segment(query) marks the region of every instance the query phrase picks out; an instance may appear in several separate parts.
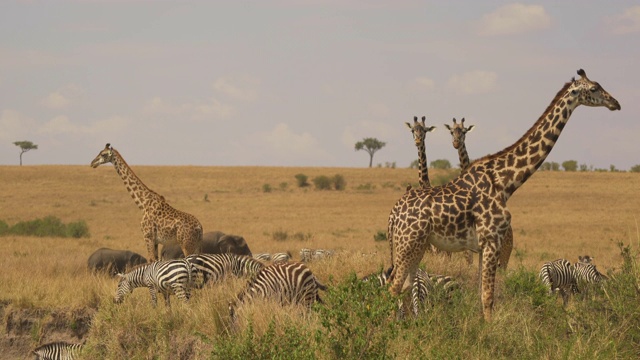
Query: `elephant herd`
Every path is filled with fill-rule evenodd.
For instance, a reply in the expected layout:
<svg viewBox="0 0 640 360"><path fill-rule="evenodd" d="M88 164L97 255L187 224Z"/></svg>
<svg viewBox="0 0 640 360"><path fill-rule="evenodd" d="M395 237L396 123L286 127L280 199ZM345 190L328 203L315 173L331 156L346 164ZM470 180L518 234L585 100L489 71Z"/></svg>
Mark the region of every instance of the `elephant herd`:
<svg viewBox="0 0 640 360"><path fill-rule="evenodd" d="M112 277L119 273L123 273L135 266L147 263L147 259L137 253L127 250L117 250L106 248L100 248L91 255L88 260L88 268L93 272L101 271L108 272ZM202 245L202 253L213 254L231 253L239 255L246 255L251 256L252 254L243 236L226 234L220 231L214 231L203 234ZM165 260L170 259L176 259L184 257L181 247L176 242L168 242L162 247L161 258Z"/></svg>

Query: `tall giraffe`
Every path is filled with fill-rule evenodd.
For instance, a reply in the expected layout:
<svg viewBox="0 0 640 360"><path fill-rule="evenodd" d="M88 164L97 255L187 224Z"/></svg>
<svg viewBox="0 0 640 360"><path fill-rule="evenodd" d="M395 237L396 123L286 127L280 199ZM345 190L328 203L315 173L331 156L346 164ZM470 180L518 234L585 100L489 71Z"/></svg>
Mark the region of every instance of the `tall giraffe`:
<svg viewBox="0 0 640 360"><path fill-rule="evenodd" d="M463 172L470 164L470 159L466 147L466 134L474 129L475 125L470 125L466 128L464 124L466 118L462 118L460 123L457 123L457 119L453 118L453 127L446 123L445 126L450 132L452 139L453 147L458 150L460 167ZM505 235L499 260L499 266L506 270L513 246L513 233L510 225ZM473 253L469 250L464 250L465 258L469 264L473 264Z"/></svg>
<svg viewBox="0 0 640 360"><path fill-rule="evenodd" d="M580 79L573 79L562 87L542 115L526 133L512 145L499 152L476 160L455 179L445 185L425 189L421 188L409 190L396 202L389 216L389 235L393 241L391 283L390 292L397 296L404 290L409 289L413 283L418 266L428 245L433 244L443 250L454 252L468 250L481 253L482 260L481 293L484 319L490 322L493 310L496 269L505 234L510 225L511 215L507 207L507 201L512 195L542 164L552 149L573 111L580 105L596 107L606 107L612 111L621 109L620 104L596 82L589 80L583 69L577 71Z"/></svg>
<svg viewBox="0 0 640 360"><path fill-rule="evenodd" d="M118 151L107 144L91 163L91 167L96 168L102 164L111 163L124 182L125 186L137 205L143 212L141 224L142 231L148 252L150 261L158 261L158 243L164 244L167 240L176 240L181 247L185 256L200 252L203 232L202 225L195 216L176 209L167 203L164 197L150 189L140 180L128 165Z"/></svg>
<svg viewBox="0 0 640 360"><path fill-rule="evenodd" d="M422 122L418 122L418 117L414 116L414 120L413 127L409 122L405 122L406 126L411 130L418 151L419 163L419 185L423 188L431 187L431 186L428 174L428 166L425 147L425 142L426 134L429 132L435 131L436 127L434 126L426 127L425 122L426 116L422 116Z"/></svg>

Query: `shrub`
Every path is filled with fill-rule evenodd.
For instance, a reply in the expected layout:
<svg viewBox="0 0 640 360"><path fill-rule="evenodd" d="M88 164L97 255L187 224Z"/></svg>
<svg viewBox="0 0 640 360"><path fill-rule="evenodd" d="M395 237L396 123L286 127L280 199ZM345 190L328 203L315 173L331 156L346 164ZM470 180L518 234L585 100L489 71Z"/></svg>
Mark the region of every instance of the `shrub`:
<svg viewBox="0 0 640 360"><path fill-rule="evenodd" d="M277 241L286 241L288 238L288 232L282 230L278 230L272 233L272 238Z"/></svg>
<svg viewBox="0 0 640 360"><path fill-rule="evenodd" d="M390 353L389 346L397 336L398 330L398 323L393 316L395 312L396 304L386 287L381 287L374 281L364 282L358 279L355 273L351 273L346 281L329 288L324 298L325 305L316 304L314 308L318 311L323 328L318 332L316 341L320 344L325 343L330 354L327 358L338 359L384 359L395 358L395 354Z"/></svg>
<svg viewBox="0 0 640 360"><path fill-rule="evenodd" d="M343 176L339 174L336 174L333 178L333 182L335 190L339 190L339 191L347 189L346 188L346 182Z"/></svg>
<svg viewBox="0 0 640 360"><path fill-rule="evenodd" d="M53 216L48 216L44 218L28 221L22 221L17 223L10 227L5 223L0 224L0 235L5 235L10 234L24 236L51 237L72 237L76 238L87 237L89 236L89 231L86 222L82 221L71 223L65 225L61 220Z"/></svg>
<svg viewBox="0 0 640 360"><path fill-rule="evenodd" d="M300 187L304 187L309 186L309 183L307 182L308 178L307 176L301 173L300 174L296 174L295 177L297 181L298 186Z"/></svg>
<svg viewBox="0 0 640 360"><path fill-rule="evenodd" d="M262 188L264 193L270 193L272 190L272 188L270 184L263 184Z"/></svg>
<svg viewBox="0 0 640 360"><path fill-rule="evenodd" d="M630 168L630 172L640 172L640 164L636 165L635 165Z"/></svg>
<svg viewBox="0 0 640 360"><path fill-rule="evenodd" d="M90 236L88 226L85 221L77 221L79 222L70 223L67 225L66 230L67 237L80 238L85 237L85 238Z"/></svg>
<svg viewBox="0 0 640 360"><path fill-rule="evenodd" d="M385 231L379 231L373 236L375 242L376 241L386 241L387 239L387 235Z"/></svg>
<svg viewBox="0 0 640 360"><path fill-rule="evenodd" d="M371 183L366 183L368 184L361 184L355 189L360 190L367 191L371 190L375 188Z"/></svg>
<svg viewBox="0 0 640 360"><path fill-rule="evenodd" d="M8 225L5 221L1 220L0 221L0 236L3 235L8 234L9 230L9 226Z"/></svg>
<svg viewBox="0 0 640 360"><path fill-rule="evenodd" d="M430 166L431 168L440 169L450 169L451 167L451 163L446 159L439 159L430 162Z"/></svg>
<svg viewBox="0 0 640 360"><path fill-rule="evenodd" d="M505 293L511 296L516 297L527 296L532 306L537 307L549 303L551 298L548 295L548 290L544 284L538 279L538 275L536 272L530 271L521 266L516 270L509 273L505 280Z"/></svg>
<svg viewBox="0 0 640 360"><path fill-rule="evenodd" d="M320 175L322 176L315 177L313 180L314 185L317 190L330 190L331 188L331 180L328 176Z"/></svg>
<svg viewBox="0 0 640 360"><path fill-rule="evenodd" d="M288 185L288 183L286 182L281 182L279 185L280 190L285 191L287 189Z"/></svg>

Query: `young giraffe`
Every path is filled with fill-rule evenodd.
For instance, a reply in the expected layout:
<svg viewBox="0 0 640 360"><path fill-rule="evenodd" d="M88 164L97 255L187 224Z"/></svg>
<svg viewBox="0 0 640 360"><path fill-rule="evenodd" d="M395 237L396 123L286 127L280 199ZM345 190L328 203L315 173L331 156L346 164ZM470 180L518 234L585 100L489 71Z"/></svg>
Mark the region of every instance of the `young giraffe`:
<svg viewBox="0 0 640 360"><path fill-rule="evenodd" d="M465 142L467 133L472 131L475 125L470 125L466 128L464 124L466 118L462 118L459 124L454 117L453 119L453 127L446 123L445 126L450 132L452 139L453 147L458 150L460 165L462 171L469 167L470 161ZM512 249L513 245L513 233L510 225L505 234L502 246L501 254L499 260L499 266L506 270ZM473 262L473 253L469 250L464 250L465 257L470 266Z"/></svg>
<svg viewBox="0 0 640 360"><path fill-rule="evenodd" d="M202 225L195 216L176 209L169 205L162 196L147 187L134 173L117 150L113 148L107 143L105 147L91 163L91 167L96 168L103 164L112 163L116 171L122 179L128 191L138 206L143 212L141 227L149 255L150 262L158 260L158 244L170 240L176 240L181 247L185 257L191 254L200 253L203 233Z"/></svg>
<svg viewBox="0 0 640 360"><path fill-rule="evenodd" d="M465 250L480 252L482 258L481 295L484 319L490 322L493 308L496 270L505 234L510 225L511 215L507 207L507 200L538 168L549 154L573 111L580 105L606 107L610 110L620 110L620 104L596 82L589 80L581 68L578 72L580 79L573 79L564 85L538 120L519 140L509 147L495 154L486 156L475 161L454 180L442 186L408 190L395 204L389 216L388 233L393 242L391 282L390 292L397 296L403 291L411 288L419 264L428 245L433 244L443 250L455 252Z"/></svg>

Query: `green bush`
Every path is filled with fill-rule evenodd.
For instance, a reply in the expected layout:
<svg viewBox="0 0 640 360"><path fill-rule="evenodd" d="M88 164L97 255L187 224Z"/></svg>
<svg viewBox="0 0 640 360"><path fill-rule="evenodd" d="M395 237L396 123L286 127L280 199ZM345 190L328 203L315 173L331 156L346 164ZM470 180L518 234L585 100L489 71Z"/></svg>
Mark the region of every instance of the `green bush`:
<svg viewBox="0 0 640 360"><path fill-rule="evenodd" d="M630 168L630 172L640 172L640 164L636 164L638 165L635 165Z"/></svg>
<svg viewBox="0 0 640 360"><path fill-rule="evenodd" d="M89 236L89 230L85 221L80 221L64 225L61 220L53 216L48 216L42 219L37 219L29 221L21 221L9 227L4 221L0 221L0 235L10 235L8 234L23 236L52 237L72 237L76 238L87 237Z"/></svg>
<svg viewBox="0 0 640 360"><path fill-rule="evenodd" d="M288 238L288 231L278 230L272 233L272 238L277 241L286 241Z"/></svg>
<svg viewBox="0 0 640 360"><path fill-rule="evenodd" d="M262 188L264 193L270 193L272 190L272 188L270 184L263 184Z"/></svg>
<svg viewBox="0 0 640 360"><path fill-rule="evenodd" d="M396 358L389 346L397 336L399 323L395 320L396 304L386 287L381 287L374 281L364 282L358 279L355 273L351 273L346 281L329 288L324 298L325 305L316 304L315 308L318 312L320 317L323 330L318 332L316 341L320 344L326 344L327 350L330 354L328 358L335 359L389 359Z"/></svg>
<svg viewBox="0 0 640 360"><path fill-rule="evenodd" d="M341 191L346 189L346 181L342 175L338 174L336 174L333 178L334 189L337 190Z"/></svg>
<svg viewBox="0 0 640 360"><path fill-rule="evenodd" d="M309 186L309 183L307 182L308 178L307 176L301 173L300 174L296 174L295 177L297 181L298 186L300 187L304 187Z"/></svg>
<svg viewBox="0 0 640 360"><path fill-rule="evenodd" d="M269 324L265 333L261 336L255 334L251 321L245 330L240 334L234 334L231 336L223 336L217 341L212 341L214 348L211 355L211 359L288 359L297 360L316 359L315 351L315 347L312 340L313 336L307 329L298 327L294 324L290 323L285 324L284 327L277 328L273 319Z"/></svg>
<svg viewBox="0 0 640 360"><path fill-rule="evenodd" d="M505 292L511 296L516 297L520 297L524 296L528 297L529 301L532 306L537 307L547 304L554 299L548 296L548 290L544 284L540 281L537 273L526 269L521 266L516 270L509 273L505 280Z"/></svg>
<svg viewBox="0 0 640 360"><path fill-rule="evenodd" d="M373 236L375 242L376 241L386 241L387 239L387 235L385 231L379 231Z"/></svg>
<svg viewBox="0 0 640 360"><path fill-rule="evenodd" d="M316 190L330 190L332 181L329 177L322 175L321 176L315 177L313 180Z"/></svg>

